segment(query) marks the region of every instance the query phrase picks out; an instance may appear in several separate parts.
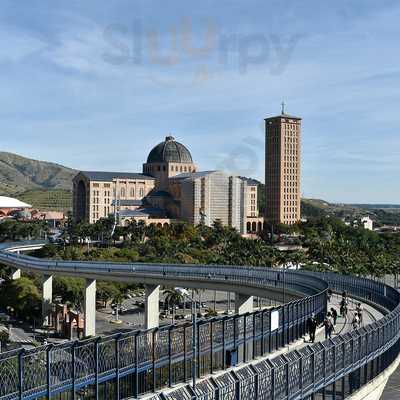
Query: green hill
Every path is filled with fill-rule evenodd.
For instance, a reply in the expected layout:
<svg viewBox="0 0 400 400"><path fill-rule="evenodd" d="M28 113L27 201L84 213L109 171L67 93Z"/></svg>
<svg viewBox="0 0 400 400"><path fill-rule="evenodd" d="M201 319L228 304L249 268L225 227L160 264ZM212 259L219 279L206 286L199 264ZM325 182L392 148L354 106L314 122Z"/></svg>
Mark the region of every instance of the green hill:
<svg viewBox="0 0 400 400"><path fill-rule="evenodd" d="M41 190L30 190L23 193L18 196L18 199L32 205L35 208L39 209L43 211L51 210L56 211L62 211L66 212L72 210L72 195L71 191L66 190L62 189L49 189L45 190L39 189Z"/></svg>
<svg viewBox="0 0 400 400"><path fill-rule="evenodd" d="M58 164L30 159L12 153L4 152L0 152L0 195L9 195L13 196L31 190L56 189L71 191L72 187L72 179L76 171Z"/></svg>

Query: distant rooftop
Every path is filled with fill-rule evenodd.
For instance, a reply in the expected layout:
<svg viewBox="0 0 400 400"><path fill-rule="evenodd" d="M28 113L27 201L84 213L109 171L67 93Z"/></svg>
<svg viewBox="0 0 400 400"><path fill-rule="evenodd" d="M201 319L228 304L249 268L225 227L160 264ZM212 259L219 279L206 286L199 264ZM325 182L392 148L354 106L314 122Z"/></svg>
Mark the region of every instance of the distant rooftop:
<svg viewBox="0 0 400 400"><path fill-rule="evenodd" d="M85 175L89 180L96 181L111 181L114 179L135 179L154 180L155 178L148 175L143 174L139 173L119 172L97 171L80 171L79 173Z"/></svg>
<svg viewBox="0 0 400 400"><path fill-rule="evenodd" d="M245 177L239 176L240 179L244 181L250 186L257 186L261 183L260 182L254 179Z"/></svg>
<svg viewBox="0 0 400 400"><path fill-rule="evenodd" d="M219 172L221 171L214 170L212 171L205 171L190 173L183 173L172 177L171 179L194 179L204 177L209 175L213 173Z"/></svg>
<svg viewBox="0 0 400 400"><path fill-rule="evenodd" d="M122 210L118 212L119 216L122 217L147 217L164 218L165 216L165 211L162 209L154 207L147 207L149 208L144 208L136 210Z"/></svg>
<svg viewBox="0 0 400 400"><path fill-rule="evenodd" d="M143 205L143 201L141 200L121 199L123 200L118 200L118 205L123 206L139 206ZM113 200L112 203L113 207L115 204L115 200Z"/></svg>
<svg viewBox="0 0 400 400"><path fill-rule="evenodd" d="M265 120L269 120L279 118L286 118L291 119L300 120L303 118L295 116L284 113L282 113L279 115L266 118L265 119Z"/></svg>

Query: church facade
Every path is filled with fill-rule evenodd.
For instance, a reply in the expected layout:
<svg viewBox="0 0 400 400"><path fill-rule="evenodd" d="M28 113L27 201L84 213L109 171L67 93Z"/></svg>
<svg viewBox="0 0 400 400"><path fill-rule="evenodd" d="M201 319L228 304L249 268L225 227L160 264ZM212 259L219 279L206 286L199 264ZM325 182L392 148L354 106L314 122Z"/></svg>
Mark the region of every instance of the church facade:
<svg viewBox="0 0 400 400"><path fill-rule="evenodd" d="M203 223L210 226L218 219L225 225L235 227L241 234L250 232L256 220L258 225L263 220L258 217L257 196L257 182L244 178L229 175L219 171L207 171L199 172L190 152L184 145L178 142L171 136L167 136L164 141L158 144L151 150L143 167L142 173L136 173L89 171L81 171L73 178L73 215L75 220L93 223L102 218L112 215L116 216L119 224L124 226L132 220L143 221L147 224L154 223L161 225L173 221L184 221L195 224Z"/></svg>

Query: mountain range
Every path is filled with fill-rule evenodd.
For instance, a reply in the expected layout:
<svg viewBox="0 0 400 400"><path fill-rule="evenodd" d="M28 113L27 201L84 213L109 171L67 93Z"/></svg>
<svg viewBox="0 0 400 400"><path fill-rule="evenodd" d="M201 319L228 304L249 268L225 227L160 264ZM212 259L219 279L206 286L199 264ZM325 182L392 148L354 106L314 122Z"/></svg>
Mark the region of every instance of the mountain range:
<svg viewBox="0 0 400 400"><path fill-rule="evenodd" d="M35 160L11 153L5 152L0 152L0 193L3 195L9 195L14 196L28 191L37 190L56 189L70 191L72 190L72 179L76 171L58 164L49 162Z"/></svg>

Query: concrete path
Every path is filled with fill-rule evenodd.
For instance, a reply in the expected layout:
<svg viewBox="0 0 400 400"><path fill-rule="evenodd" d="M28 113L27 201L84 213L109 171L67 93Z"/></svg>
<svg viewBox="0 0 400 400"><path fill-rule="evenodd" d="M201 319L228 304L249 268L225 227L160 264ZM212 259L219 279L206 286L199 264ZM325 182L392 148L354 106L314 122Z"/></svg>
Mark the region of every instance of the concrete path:
<svg viewBox="0 0 400 400"><path fill-rule="evenodd" d="M346 318L339 316L335 328L332 338L336 335L353 331L352 322L355 312L357 302L350 298L349 301L350 301L348 313ZM381 313L374 308L362 302L363 310L363 325L369 324L383 317ZM309 341L309 337L307 334L303 342L298 341L288 346L289 350L300 349L312 343ZM340 313L340 306L341 296L333 295L327 309L334 308ZM316 342L321 342L325 340L325 332L323 328L317 330L316 338ZM274 357L276 353L272 353L270 357Z"/></svg>
<svg viewBox="0 0 400 400"><path fill-rule="evenodd" d="M400 366L391 376L388 381L382 395L381 400L391 400L400 399Z"/></svg>

